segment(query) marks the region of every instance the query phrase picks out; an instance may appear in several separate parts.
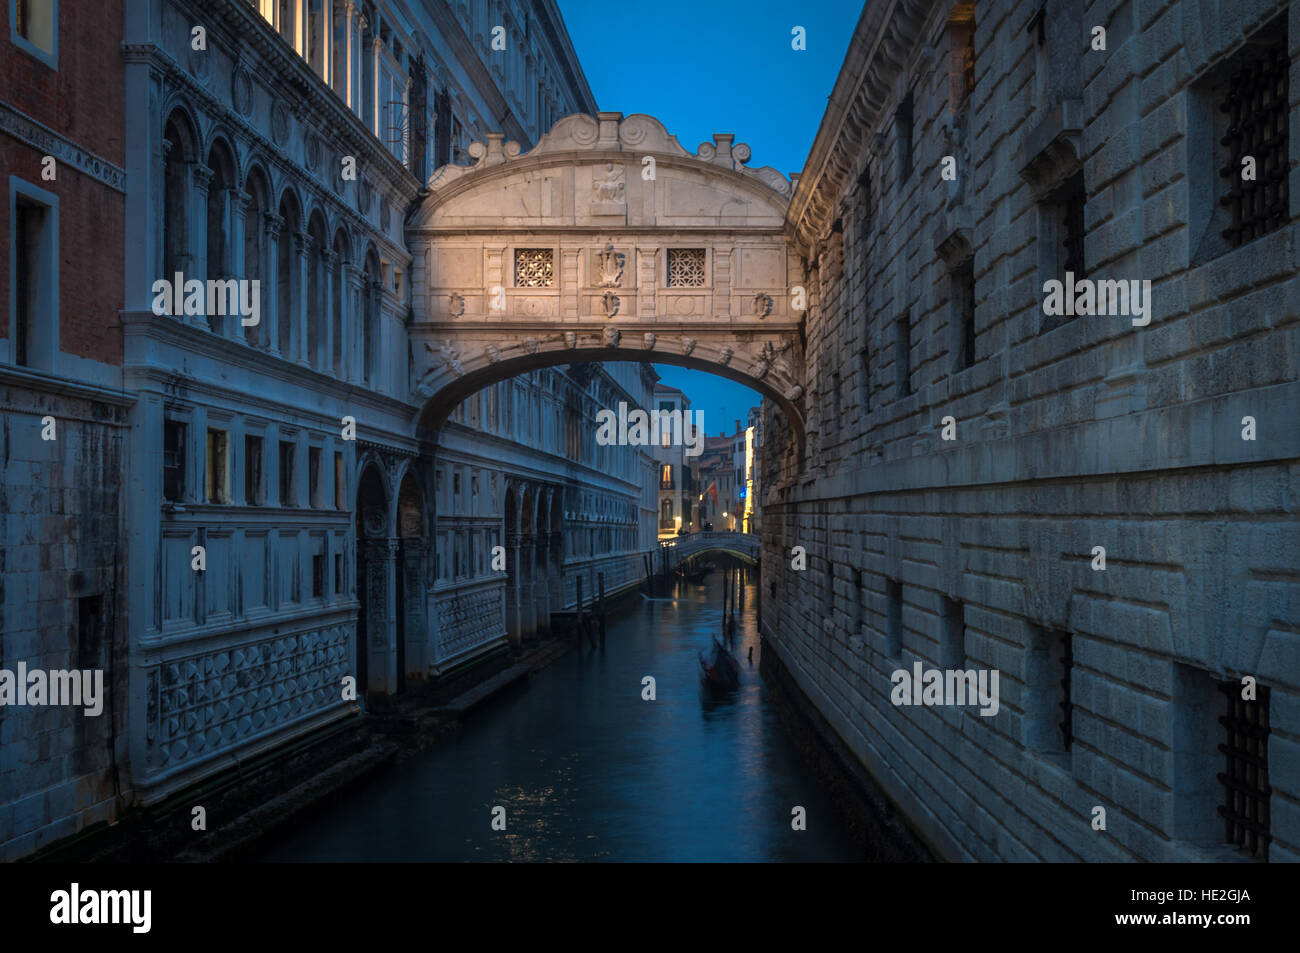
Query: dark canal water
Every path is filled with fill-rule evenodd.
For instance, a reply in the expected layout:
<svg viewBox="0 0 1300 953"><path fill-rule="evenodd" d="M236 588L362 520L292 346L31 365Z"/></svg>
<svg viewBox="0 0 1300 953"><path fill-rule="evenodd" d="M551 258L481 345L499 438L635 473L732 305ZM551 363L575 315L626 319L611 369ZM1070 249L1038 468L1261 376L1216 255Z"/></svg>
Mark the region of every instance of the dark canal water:
<svg viewBox="0 0 1300 953"><path fill-rule="evenodd" d="M714 572L703 585L682 585L675 601L646 602L609 620L605 649L576 649L533 677L527 686L470 713L458 735L376 779L265 848L261 859L269 861L850 861L864 859L785 731L758 669L761 648L755 633L756 587L748 585L735 652L742 665L740 690L728 700L707 699L699 684L697 654L721 628L721 575ZM506 831L491 830L492 807L506 807ZM642 678L655 677L657 701L642 701ZM806 808L806 831L791 829L793 807ZM754 647L752 667L745 656Z"/></svg>

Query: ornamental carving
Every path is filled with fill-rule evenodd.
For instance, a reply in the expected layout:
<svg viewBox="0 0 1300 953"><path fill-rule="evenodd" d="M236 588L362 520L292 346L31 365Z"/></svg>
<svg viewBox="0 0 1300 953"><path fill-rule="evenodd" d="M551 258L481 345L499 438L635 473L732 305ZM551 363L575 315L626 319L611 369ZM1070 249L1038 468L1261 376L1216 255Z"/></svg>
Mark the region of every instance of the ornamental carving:
<svg viewBox="0 0 1300 953"><path fill-rule="evenodd" d="M604 249L596 254L598 287L616 287L620 285L623 272L625 256L614 250L612 244L607 244Z"/></svg>
<svg viewBox="0 0 1300 953"><path fill-rule="evenodd" d="M289 129L290 117L288 108L283 102L277 100L272 108L271 121L272 136L277 145L283 146L289 138Z"/></svg>
<svg viewBox="0 0 1300 953"><path fill-rule="evenodd" d="M593 191L597 202L604 203L622 203L625 191L624 172L622 166L617 166L608 162L604 171L597 173L593 180Z"/></svg>
<svg viewBox="0 0 1300 953"><path fill-rule="evenodd" d="M611 319L618 313L621 303L621 299L611 291L606 291L601 298L601 303L602 309L607 319Z"/></svg>
<svg viewBox="0 0 1300 953"><path fill-rule="evenodd" d="M253 102L253 91L250 71L244 66L240 65L235 68L232 75L232 103L237 112L246 116L251 113Z"/></svg>

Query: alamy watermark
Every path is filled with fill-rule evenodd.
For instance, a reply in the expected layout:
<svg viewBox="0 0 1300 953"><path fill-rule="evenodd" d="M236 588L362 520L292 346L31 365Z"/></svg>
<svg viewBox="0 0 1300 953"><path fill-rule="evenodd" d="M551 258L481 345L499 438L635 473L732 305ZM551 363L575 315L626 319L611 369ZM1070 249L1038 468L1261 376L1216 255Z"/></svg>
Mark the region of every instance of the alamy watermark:
<svg viewBox="0 0 1300 953"><path fill-rule="evenodd" d="M595 414L599 428L596 435L597 444L603 446L684 446L686 456L693 457L702 453L704 445L704 428L703 411L661 410L648 411L638 408L629 411L626 402L619 402L618 410L602 409Z"/></svg>
<svg viewBox="0 0 1300 953"><path fill-rule="evenodd" d="M28 670L26 663L19 661L16 670L0 669L0 706L72 706L85 708L85 715L93 717L101 715L103 710L103 670Z"/></svg>
<svg viewBox="0 0 1300 953"><path fill-rule="evenodd" d="M176 272L173 281L159 279L154 282L151 289L155 296L152 305L154 315L189 316L212 316L240 315L243 327L260 325L260 279L209 279L205 282L197 279L185 280L182 273Z"/></svg>
<svg viewBox="0 0 1300 953"><path fill-rule="evenodd" d="M924 670L919 660L914 663L912 671L897 669L891 675L892 684L891 701L895 706L959 706L979 704L981 716L995 716L1000 708L999 670L974 669L968 670L951 669L944 671L937 669Z"/></svg>
<svg viewBox="0 0 1300 953"><path fill-rule="evenodd" d="M1095 315L1099 316L1118 315L1132 316L1132 326L1146 327L1151 321L1151 280L1093 280L1084 278L1076 281L1073 272L1066 271L1064 282L1053 278L1043 283L1043 291L1046 296L1043 302L1044 313L1049 316Z"/></svg>

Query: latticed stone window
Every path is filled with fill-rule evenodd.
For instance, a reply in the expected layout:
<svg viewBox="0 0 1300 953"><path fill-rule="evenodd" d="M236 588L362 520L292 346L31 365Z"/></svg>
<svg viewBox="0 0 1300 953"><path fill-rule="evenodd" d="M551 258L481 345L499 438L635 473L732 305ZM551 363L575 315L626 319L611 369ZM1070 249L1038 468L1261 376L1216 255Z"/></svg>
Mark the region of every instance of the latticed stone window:
<svg viewBox="0 0 1300 953"><path fill-rule="evenodd" d="M514 253L515 261L515 287L553 287L553 249L516 248Z"/></svg>
<svg viewBox="0 0 1300 953"><path fill-rule="evenodd" d="M705 285L705 266L706 254L703 248L668 249L668 286L673 287L699 287Z"/></svg>
<svg viewBox="0 0 1300 953"><path fill-rule="evenodd" d="M1234 249L1285 224L1289 218L1288 189L1289 159L1288 155L1289 61L1285 46L1286 28L1281 25L1279 42L1265 49L1246 48L1227 79L1225 94L1218 107L1228 120L1228 128L1221 140L1227 151L1225 164L1218 170L1228 187L1220 202L1230 213L1231 221L1221 234ZM1254 165L1254 178L1243 175L1243 161Z"/></svg>

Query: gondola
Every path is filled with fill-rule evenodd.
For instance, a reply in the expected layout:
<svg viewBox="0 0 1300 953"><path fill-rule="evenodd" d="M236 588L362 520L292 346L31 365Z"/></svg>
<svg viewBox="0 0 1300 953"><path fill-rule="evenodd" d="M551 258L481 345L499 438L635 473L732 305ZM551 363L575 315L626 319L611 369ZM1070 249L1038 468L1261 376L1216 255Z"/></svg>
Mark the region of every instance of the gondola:
<svg viewBox="0 0 1300 953"><path fill-rule="evenodd" d="M701 671L701 679L705 687L713 691L728 692L736 690L739 684L739 663L721 643L714 639L712 657L707 659L703 650L698 654Z"/></svg>

